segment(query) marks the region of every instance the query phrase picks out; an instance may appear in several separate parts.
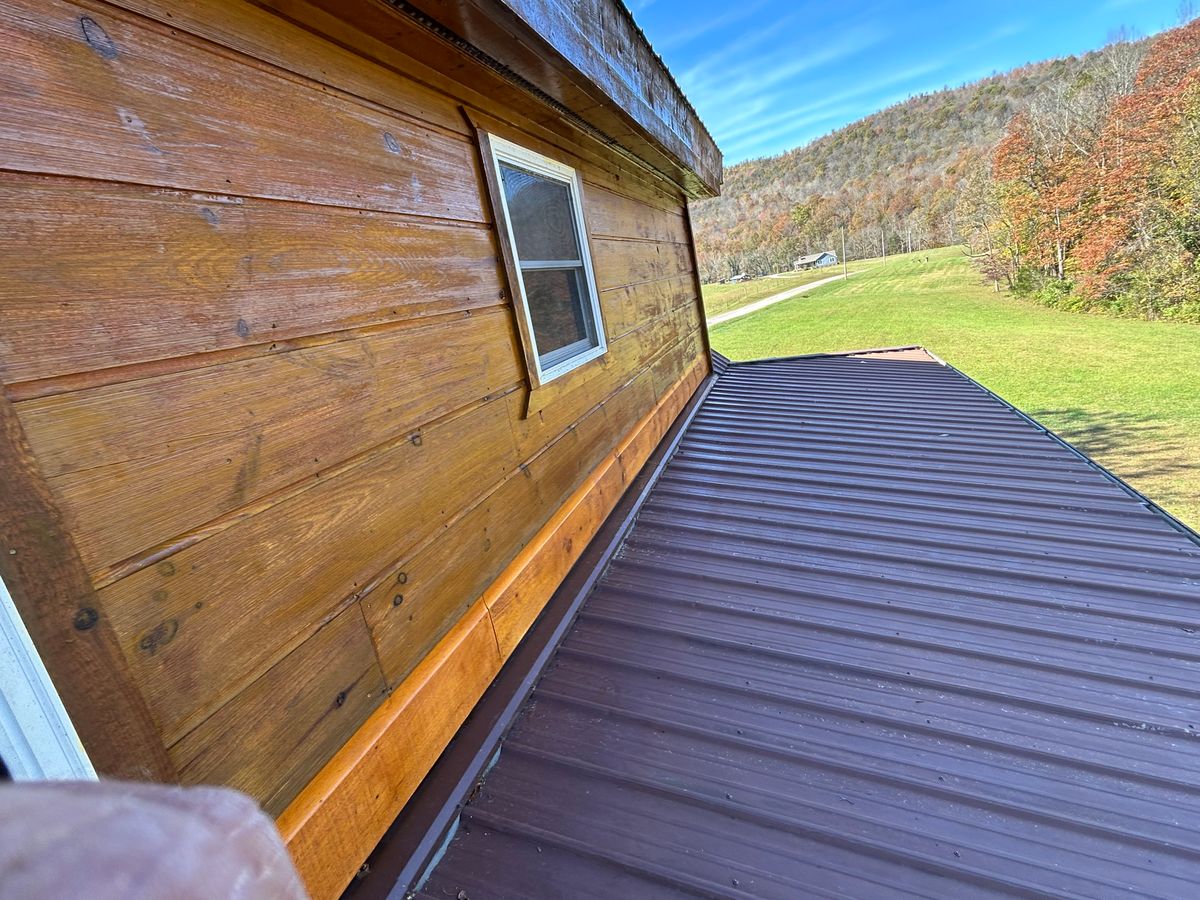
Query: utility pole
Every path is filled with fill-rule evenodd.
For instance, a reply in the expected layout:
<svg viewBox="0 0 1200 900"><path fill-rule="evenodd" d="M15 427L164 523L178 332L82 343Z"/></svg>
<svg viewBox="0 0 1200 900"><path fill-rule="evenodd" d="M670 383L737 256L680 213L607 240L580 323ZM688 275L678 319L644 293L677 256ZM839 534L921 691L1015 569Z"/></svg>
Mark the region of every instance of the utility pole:
<svg viewBox="0 0 1200 900"><path fill-rule="evenodd" d="M845 228L844 223L840 223L841 237L842 252L843 274L843 278L848 277L848 273L846 253L846 249Z"/></svg>

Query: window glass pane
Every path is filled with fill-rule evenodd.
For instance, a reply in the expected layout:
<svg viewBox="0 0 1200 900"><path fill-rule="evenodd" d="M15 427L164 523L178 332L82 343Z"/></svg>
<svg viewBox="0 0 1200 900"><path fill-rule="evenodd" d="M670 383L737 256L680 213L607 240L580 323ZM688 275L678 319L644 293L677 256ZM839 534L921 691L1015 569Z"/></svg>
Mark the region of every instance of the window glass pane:
<svg viewBox="0 0 1200 900"><path fill-rule="evenodd" d="M585 340L588 346L596 346L596 340L589 327L582 281L583 270L579 268L522 270L526 296L538 351L544 362L557 350Z"/></svg>
<svg viewBox="0 0 1200 900"><path fill-rule="evenodd" d="M502 162L500 167L512 229L517 245L517 254L523 261L580 260L570 189L566 183L536 175Z"/></svg>

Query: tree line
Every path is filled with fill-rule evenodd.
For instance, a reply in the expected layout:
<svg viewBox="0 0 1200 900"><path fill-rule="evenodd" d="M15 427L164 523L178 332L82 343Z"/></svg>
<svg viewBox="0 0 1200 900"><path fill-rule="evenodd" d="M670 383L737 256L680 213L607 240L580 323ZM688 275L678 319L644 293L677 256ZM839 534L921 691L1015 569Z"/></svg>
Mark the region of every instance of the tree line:
<svg viewBox="0 0 1200 900"><path fill-rule="evenodd" d="M957 199L962 186L1003 136L1008 123L1052 83L1073 81L1094 57L1109 51L1034 64L968 85L920 94L780 156L747 161L727 168L723 195L692 207L702 279L710 282L743 273L758 275L789 269L796 257L826 250L841 252L841 235L844 228L849 258L856 259L950 244L961 240L956 217Z"/></svg>
<svg viewBox="0 0 1200 900"><path fill-rule="evenodd" d="M1120 42L1013 118L993 154L976 164L963 180L955 216L981 270L993 283L1061 308L1200 322L1200 18L1146 42Z"/></svg>

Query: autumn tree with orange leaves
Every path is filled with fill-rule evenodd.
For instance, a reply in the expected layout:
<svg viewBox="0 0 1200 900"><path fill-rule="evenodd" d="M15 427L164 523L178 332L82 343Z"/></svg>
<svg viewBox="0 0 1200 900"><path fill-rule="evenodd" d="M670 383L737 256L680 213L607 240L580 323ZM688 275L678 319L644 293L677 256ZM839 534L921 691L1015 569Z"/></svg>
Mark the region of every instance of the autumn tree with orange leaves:
<svg viewBox="0 0 1200 900"><path fill-rule="evenodd" d="M1200 19L1155 38L1143 56L1132 43L1128 52L1104 55L1102 69L1085 70L1074 84L1063 85L1013 120L991 163L996 212L987 228L1006 235L1004 275L1014 289L1058 306L1200 322ZM981 263L989 277L997 277L997 253Z"/></svg>

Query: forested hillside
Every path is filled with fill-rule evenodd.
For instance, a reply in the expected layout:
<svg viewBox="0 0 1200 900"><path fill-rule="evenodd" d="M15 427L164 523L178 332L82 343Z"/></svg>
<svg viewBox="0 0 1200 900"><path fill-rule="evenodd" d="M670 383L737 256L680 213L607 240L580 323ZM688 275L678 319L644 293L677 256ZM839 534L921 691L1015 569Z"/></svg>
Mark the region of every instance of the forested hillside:
<svg viewBox="0 0 1200 900"><path fill-rule="evenodd" d="M1199 19L1111 57L1112 64L1097 68L1047 94L1011 120L1005 136L990 159L967 179L959 201L958 218L987 277L1057 307L1200 322L1200 23Z"/></svg>
<svg viewBox="0 0 1200 900"><path fill-rule="evenodd" d="M1059 91L1094 72L1121 65L1128 56L1140 54L1144 43L1119 43L1091 54L1032 65L965 86L917 96L780 156L750 161L728 168L722 197L694 205L693 214L702 275L708 282L743 272L757 275L788 268L794 257L823 249L840 250L839 224L846 225L849 256L853 259L901 250L944 245L963 239L954 217L959 194L970 175L989 158L1015 115L1031 109L1037 99Z"/></svg>

